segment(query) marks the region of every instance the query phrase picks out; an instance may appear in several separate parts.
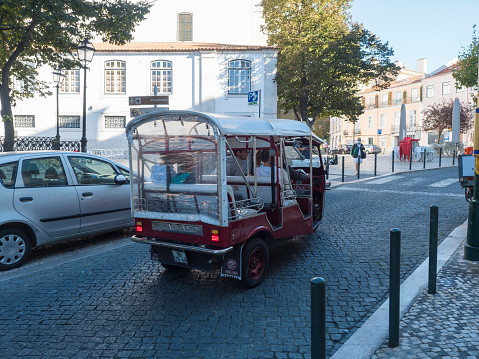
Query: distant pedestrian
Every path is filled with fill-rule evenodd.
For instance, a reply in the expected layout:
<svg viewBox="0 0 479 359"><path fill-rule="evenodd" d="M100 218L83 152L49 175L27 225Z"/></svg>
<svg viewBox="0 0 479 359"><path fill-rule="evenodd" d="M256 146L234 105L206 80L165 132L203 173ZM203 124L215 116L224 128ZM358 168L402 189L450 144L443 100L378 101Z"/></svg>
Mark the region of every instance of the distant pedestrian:
<svg viewBox="0 0 479 359"><path fill-rule="evenodd" d="M351 150L351 155L354 159L354 161L356 169L356 175L358 175L358 163L362 163L362 159L366 158L365 148L363 144L361 142L361 138L358 138L357 141L353 146Z"/></svg>

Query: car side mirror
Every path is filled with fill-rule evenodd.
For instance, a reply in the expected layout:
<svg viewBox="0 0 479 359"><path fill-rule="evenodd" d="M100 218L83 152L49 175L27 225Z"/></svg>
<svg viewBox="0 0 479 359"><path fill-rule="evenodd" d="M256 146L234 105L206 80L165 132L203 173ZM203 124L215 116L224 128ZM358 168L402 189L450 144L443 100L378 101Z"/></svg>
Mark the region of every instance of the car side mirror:
<svg viewBox="0 0 479 359"><path fill-rule="evenodd" d="M338 163L338 155L334 155L333 159L332 157L331 159L329 163L331 164L329 165L337 165Z"/></svg>
<svg viewBox="0 0 479 359"><path fill-rule="evenodd" d="M117 174L114 178L114 180L115 184L119 185L123 185L123 184L127 183L128 180L127 179L123 174Z"/></svg>

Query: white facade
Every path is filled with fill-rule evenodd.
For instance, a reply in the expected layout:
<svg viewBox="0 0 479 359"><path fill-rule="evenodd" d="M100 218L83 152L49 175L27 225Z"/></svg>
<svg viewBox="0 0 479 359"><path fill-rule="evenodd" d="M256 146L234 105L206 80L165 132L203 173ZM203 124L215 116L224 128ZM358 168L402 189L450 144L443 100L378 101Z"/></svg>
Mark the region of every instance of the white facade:
<svg viewBox="0 0 479 359"><path fill-rule="evenodd" d="M193 36L191 41L198 42L249 45L266 45L267 37L260 30L260 26L265 23L262 18L261 0L243 0L239 1L229 0L208 0L204 1L192 0L176 0L174 1L156 1L148 14L147 19L138 26L134 34L134 41L149 42L171 42L178 41L177 26L178 14L187 13L192 15Z"/></svg>
<svg viewBox="0 0 479 359"><path fill-rule="evenodd" d="M143 106L129 106L129 97L153 95L151 63L159 60L171 62L171 93L163 93L159 90L158 95L165 95L169 97L169 105L163 106L172 110L186 110L254 117L276 118L277 93L274 81L277 51L271 47L222 45L216 44L208 44L184 43L131 43L122 47L105 44L94 44L97 50L87 73L87 149L123 149L127 147L123 124L117 127L105 124L111 120L127 123L133 118L129 110ZM25 136L54 137L56 133L56 99L51 68L43 68L40 74L40 79L51 82L54 95L46 98L37 97L19 102L11 109L16 119L34 116L34 128L15 126L16 136ZM80 70L79 92L67 93L59 93L59 115L79 117L78 128L60 128L61 141L73 140L80 141L82 134L83 93L84 70ZM250 64L249 91L261 90L261 106L249 106L247 93L239 94L230 94L228 64L233 60L242 60ZM120 61L125 67L125 83L124 92L108 93L106 89L106 63L113 60ZM0 135L4 134L4 128L0 125Z"/></svg>

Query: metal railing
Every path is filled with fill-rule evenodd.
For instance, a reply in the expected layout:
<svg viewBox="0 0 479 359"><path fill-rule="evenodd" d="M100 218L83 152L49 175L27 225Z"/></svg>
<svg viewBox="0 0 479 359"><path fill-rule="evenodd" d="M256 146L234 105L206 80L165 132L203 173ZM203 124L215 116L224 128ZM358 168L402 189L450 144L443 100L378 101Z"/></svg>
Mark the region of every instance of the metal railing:
<svg viewBox="0 0 479 359"><path fill-rule="evenodd" d="M58 147L54 137L14 137L13 151L45 151L54 150ZM65 151L80 151L80 141L60 141L60 150ZM0 152L4 152L4 145L5 137L1 136L0 139Z"/></svg>

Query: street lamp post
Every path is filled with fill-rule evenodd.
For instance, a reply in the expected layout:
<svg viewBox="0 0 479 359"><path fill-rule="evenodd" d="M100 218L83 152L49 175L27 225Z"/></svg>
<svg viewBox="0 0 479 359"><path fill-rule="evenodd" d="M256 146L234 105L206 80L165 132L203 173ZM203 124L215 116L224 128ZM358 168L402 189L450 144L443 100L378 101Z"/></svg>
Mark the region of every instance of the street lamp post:
<svg viewBox="0 0 479 359"><path fill-rule="evenodd" d="M83 101L83 114L82 127L81 150L83 152L87 152L86 124L86 77L88 66L88 64L92 61L95 49L86 37L85 39L80 42L77 47L77 54L78 58L81 63L81 66L84 70L84 78Z"/></svg>
<svg viewBox="0 0 479 359"><path fill-rule="evenodd" d="M60 150L60 143L59 122L59 88L63 81L65 77L65 75L62 69L56 69L53 73L53 79L56 85L56 100L57 104L56 123L56 129L55 144L55 148L53 149Z"/></svg>

